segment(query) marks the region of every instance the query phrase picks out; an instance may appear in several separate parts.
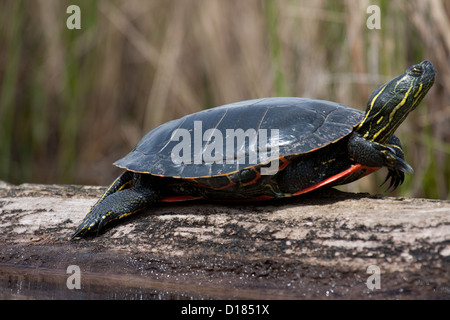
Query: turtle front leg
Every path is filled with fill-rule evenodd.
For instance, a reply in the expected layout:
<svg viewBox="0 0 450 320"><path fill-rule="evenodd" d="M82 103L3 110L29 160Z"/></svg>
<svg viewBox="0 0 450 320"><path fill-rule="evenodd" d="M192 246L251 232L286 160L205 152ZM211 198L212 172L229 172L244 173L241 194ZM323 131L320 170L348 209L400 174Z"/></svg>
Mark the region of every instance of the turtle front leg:
<svg viewBox="0 0 450 320"><path fill-rule="evenodd" d="M118 178L105 192L97 203L88 212L76 231L71 237L73 239L76 237L83 237L91 233L99 233L106 224L114 220L120 219L143 209L160 199L159 193L156 189L152 189L150 184L144 183L145 178L141 174L137 174L127 171Z"/></svg>
<svg viewBox="0 0 450 320"><path fill-rule="evenodd" d="M355 131L349 139L348 148L349 156L352 161L371 167L388 167L388 174L382 185L391 179L388 189L395 190L404 180L405 173L413 173L413 169L404 159L404 155L400 141L394 134L385 145L377 142L367 140L357 133Z"/></svg>
<svg viewBox="0 0 450 320"><path fill-rule="evenodd" d="M384 185L390 178L391 180L387 189L385 190L387 191L391 189L392 191L396 189L399 185L403 183L404 179L404 173L408 173L412 174L414 170L404 159L404 155L400 141L398 137L393 134L389 140L388 139L387 146L388 146L395 150L396 156L402 160L405 164L404 169L396 167L388 167L388 174L383 182L380 186Z"/></svg>

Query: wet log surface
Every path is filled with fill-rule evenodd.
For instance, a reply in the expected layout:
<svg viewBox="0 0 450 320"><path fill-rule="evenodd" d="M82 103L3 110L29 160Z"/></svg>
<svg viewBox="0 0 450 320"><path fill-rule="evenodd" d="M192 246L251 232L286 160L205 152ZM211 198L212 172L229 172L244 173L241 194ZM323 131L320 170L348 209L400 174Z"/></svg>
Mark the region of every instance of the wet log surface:
<svg viewBox="0 0 450 320"><path fill-rule="evenodd" d="M329 190L289 199L265 203L233 204L202 202L187 202L175 204L161 204L127 218L96 237L71 241L69 237L105 188L100 187L26 184L16 186L0 182L0 298L57 298L84 299L97 298L126 299L301 299L306 298L329 299L450 299L450 201L401 198L364 194L355 194ZM81 289L68 289L66 285L68 265L78 265L81 271ZM380 269L380 288L369 289L366 283L371 274L366 271L373 264ZM370 283L377 284L371 277Z"/></svg>

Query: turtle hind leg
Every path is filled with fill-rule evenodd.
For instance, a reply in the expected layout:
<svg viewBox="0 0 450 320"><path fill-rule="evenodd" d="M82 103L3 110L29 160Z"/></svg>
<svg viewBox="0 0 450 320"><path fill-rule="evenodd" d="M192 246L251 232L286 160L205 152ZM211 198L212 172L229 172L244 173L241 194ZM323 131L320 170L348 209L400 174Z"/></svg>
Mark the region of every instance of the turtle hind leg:
<svg viewBox="0 0 450 320"><path fill-rule="evenodd" d="M105 193L86 215L84 219L78 227L76 231L71 237L72 240L76 237L84 237L89 234L96 233L98 234L106 224L112 221L123 218L147 207L160 199L159 192L149 184L141 180L146 180L143 175L131 173L132 181L128 179L131 176L124 174L120 177L109 187Z"/></svg>
<svg viewBox="0 0 450 320"><path fill-rule="evenodd" d="M90 211L94 208L106 197L118 191L129 188L132 186L134 173L130 171L125 171L109 186L99 199L92 207L91 210L85 215L88 215Z"/></svg>

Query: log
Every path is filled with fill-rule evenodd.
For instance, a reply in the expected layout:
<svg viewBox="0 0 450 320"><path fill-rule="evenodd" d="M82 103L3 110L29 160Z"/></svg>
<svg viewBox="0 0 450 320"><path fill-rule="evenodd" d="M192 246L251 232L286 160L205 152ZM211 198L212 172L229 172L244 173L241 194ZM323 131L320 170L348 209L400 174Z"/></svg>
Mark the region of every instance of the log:
<svg viewBox="0 0 450 320"><path fill-rule="evenodd" d="M450 201L396 197L377 195L347 193L331 189L293 198L269 202L251 203L188 202L158 205L131 216L109 227L99 236L70 241L70 236L105 188L89 186L24 184L17 186L0 182L0 298L31 298L198 299L450 299ZM81 289L69 289L66 282L71 273L66 270L72 265L80 267Z"/></svg>

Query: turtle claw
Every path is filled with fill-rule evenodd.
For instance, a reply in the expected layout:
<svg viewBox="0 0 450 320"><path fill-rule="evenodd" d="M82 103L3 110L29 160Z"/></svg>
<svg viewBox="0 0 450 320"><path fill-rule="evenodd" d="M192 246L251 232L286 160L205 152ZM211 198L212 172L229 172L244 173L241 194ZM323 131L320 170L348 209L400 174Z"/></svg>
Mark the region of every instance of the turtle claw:
<svg viewBox="0 0 450 320"><path fill-rule="evenodd" d="M396 163L395 161L396 169L394 170L400 170L400 172L404 173L413 174L414 171L412 167L403 159L399 157L396 157Z"/></svg>
<svg viewBox="0 0 450 320"><path fill-rule="evenodd" d="M78 227L76 231L71 237L71 239L73 239L77 237L81 237L82 238L89 234L91 234L95 233L98 235L101 230L102 230L104 225L106 224L105 217L98 214L92 210L91 211L87 213L87 214L81 223Z"/></svg>
<svg viewBox="0 0 450 320"><path fill-rule="evenodd" d="M89 221L86 221L86 217L81 224L78 227L75 233L71 236L71 240L72 240L77 237L84 238L87 234L97 231L97 235L100 229L98 228L96 228L96 224L95 223L89 224Z"/></svg>
<svg viewBox="0 0 450 320"><path fill-rule="evenodd" d="M78 230L74 233L72 235L70 239L72 240L76 238L77 237L82 237L83 235L84 234L82 229L76 229Z"/></svg>
<svg viewBox="0 0 450 320"><path fill-rule="evenodd" d="M385 158L385 164L388 168L388 174L383 182L380 187L384 185L389 179L390 181L389 185L385 191L386 192L391 192L395 190L400 185L404 182L405 176L406 173L411 174L414 172L413 168L405 161L403 157L403 153L401 150L396 152L394 148L389 146L385 146L385 150L381 151Z"/></svg>
<svg viewBox="0 0 450 320"><path fill-rule="evenodd" d="M396 159L396 166L392 168L388 168L388 173L385 179L381 185L380 184L380 188L382 186L390 179L390 181L389 185L386 189L385 192L391 192L395 190L400 185L404 182L405 177L405 173L413 174L413 169L407 162L402 159L398 157Z"/></svg>
<svg viewBox="0 0 450 320"><path fill-rule="evenodd" d="M388 173L383 183L379 187L383 186L390 178L390 181L389 186L386 188L385 192L390 192L394 191L397 187L403 183L404 179L404 173L395 169L388 168Z"/></svg>

